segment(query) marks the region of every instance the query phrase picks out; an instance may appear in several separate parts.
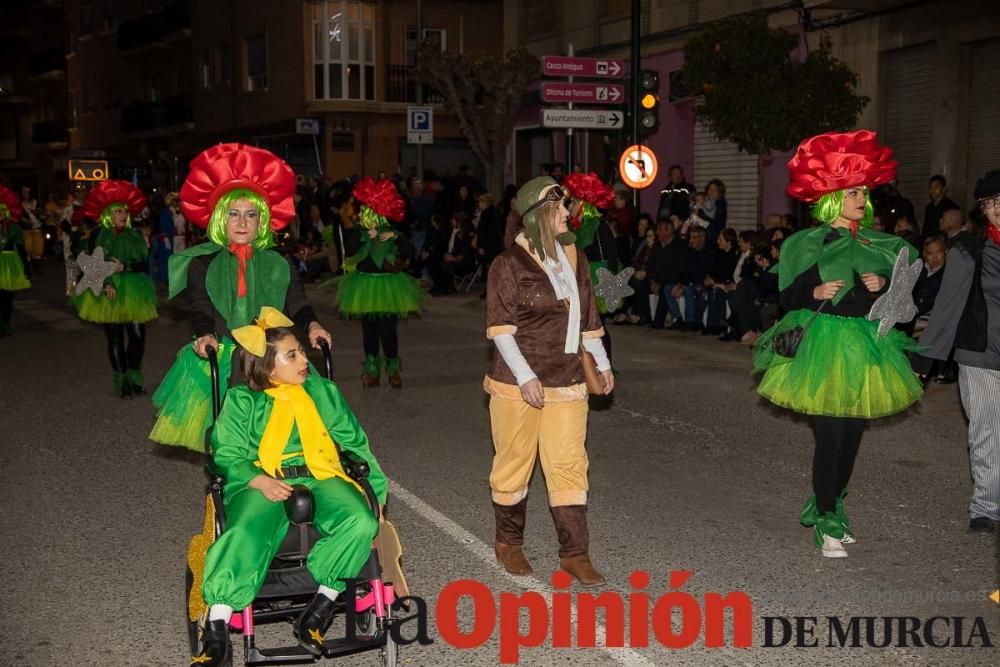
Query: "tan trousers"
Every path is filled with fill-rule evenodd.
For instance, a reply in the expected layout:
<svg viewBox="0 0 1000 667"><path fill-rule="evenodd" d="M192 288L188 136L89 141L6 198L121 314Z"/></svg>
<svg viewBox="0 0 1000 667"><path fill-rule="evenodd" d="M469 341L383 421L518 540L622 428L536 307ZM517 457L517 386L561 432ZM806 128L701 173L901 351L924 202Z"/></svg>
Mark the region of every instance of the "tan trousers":
<svg viewBox="0 0 1000 667"><path fill-rule="evenodd" d="M522 400L505 399L494 396L490 399L491 426L495 452L490 479L493 501L501 505L515 505L527 495L528 485L536 460L539 454L548 492L550 506L583 505L587 503L588 481L588 459L585 447L588 413L588 400L547 402L541 410L532 407Z"/></svg>

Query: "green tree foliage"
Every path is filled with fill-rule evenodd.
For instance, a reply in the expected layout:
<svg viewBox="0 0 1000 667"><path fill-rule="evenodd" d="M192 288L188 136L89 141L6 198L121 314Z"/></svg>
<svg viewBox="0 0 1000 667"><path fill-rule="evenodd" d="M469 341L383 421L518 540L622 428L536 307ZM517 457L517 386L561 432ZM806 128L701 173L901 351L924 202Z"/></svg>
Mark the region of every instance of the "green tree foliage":
<svg viewBox="0 0 1000 667"><path fill-rule="evenodd" d="M489 190L498 196L502 191L506 151L528 85L539 76L540 64L537 58L522 49L508 51L503 58L481 55L473 60L454 51L442 51L431 42L423 42L415 78L437 90L444 98L446 108L457 117L461 130L486 170Z"/></svg>
<svg viewBox="0 0 1000 667"><path fill-rule="evenodd" d="M703 95L703 103L696 109L696 115L719 139L733 142L744 152L760 155L772 150L789 150L804 138L824 132L851 129L869 100L867 96L856 94L857 76L850 68L832 55L830 39L824 37L802 62L794 54L800 39L790 32L769 28L767 14L756 13L722 21L689 40L685 45L683 75L696 92Z"/></svg>

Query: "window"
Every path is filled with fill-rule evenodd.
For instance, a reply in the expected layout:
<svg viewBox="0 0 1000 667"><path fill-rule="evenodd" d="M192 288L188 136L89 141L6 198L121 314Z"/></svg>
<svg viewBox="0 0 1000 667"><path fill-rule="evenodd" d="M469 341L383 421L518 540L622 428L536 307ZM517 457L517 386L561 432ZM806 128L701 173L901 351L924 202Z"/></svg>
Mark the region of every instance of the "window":
<svg viewBox="0 0 1000 667"><path fill-rule="evenodd" d="M602 16L614 16L631 15L631 0L604 0Z"/></svg>
<svg viewBox="0 0 1000 667"><path fill-rule="evenodd" d="M158 102L161 98L161 90L159 78L155 76L150 76L148 80L148 101L153 102Z"/></svg>
<svg viewBox="0 0 1000 667"><path fill-rule="evenodd" d="M93 16L94 14L92 5L89 3L82 3L79 8L80 28L80 35L90 35L93 31Z"/></svg>
<svg viewBox="0 0 1000 667"><path fill-rule="evenodd" d="M315 99L332 99L375 100L375 64L374 7L373 3L356 0L317 0L313 5L312 27L314 75L314 87L313 94Z"/></svg>
<svg viewBox="0 0 1000 667"><path fill-rule="evenodd" d="M106 109L115 109L120 108L121 104L120 89L120 81L107 81L106 104Z"/></svg>
<svg viewBox="0 0 1000 667"><path fill-rule="evenodd" d="M265 35L261 34L245 38L245 51L246 75L245 90L252 91L266 89L268 84L267 69L267 52Z"/></svg>
<svg viewBox="0 0 1000 667"><path fill-rule="evenodd" d="M230 77L232 69L230 58L230 49L226 45L214 50L213 55L213 85L227 84L231 81Z"/></svg>
<svg viewBox="0 0 1000 667"><path fill-rule="evenodd" d="M97 92L94 86L90 84L83 84L81 88L85 109L88 112L96 111L98 106Z"/></svg>
<svg viewBox="0 0 1000 667"><path fill-rule="evenodd" d="M406 33L406 65L411 66L415 66L416 62L416 53L419 46L416 37L416 28L407 28ZM446 29L442 28L425 28L423 31L423 38L432 42L442 53L446 48Z"/></svg>
<svg viewBox="0 0 1000 667"><path fill-rule="evenodd" d="M114 0L105 0L102 4L103 15L102 18L102 29L105 31L110 31L116 29L117 25L117 16L114 5L115 4Z"/></svg>

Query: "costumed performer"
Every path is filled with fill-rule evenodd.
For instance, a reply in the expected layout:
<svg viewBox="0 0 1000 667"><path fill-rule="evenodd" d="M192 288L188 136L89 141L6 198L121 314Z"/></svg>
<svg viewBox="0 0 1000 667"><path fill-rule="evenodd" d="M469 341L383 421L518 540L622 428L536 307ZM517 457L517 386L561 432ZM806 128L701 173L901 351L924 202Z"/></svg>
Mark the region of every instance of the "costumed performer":
<svg viewBox="0 0 1000 667"><path fill-rule="evenodd" d="M618 252L619 242L616 235L617 231L612 227L611 218L605 219L599 209L608 210L613 204L616 196L610 185L604 183L596 173L592 172L586 174L574 172L565 176L561 184L574 200L574 205L571 209L570 228L576 235L576 245L585 251L589 263L591 280L595 287L598 283L597 271L600 267L617 274L621 267L621 259ZM602 322L609 313L605 299L597 295L596 301ZM606 327L602 342L610 360L612 354L610 332Z"/></svg>
<svg viewBox="0 0 1000 667"><path fill-rule="evenodd" d="M601 340L603 329L596 304L586 254L574 245L575 235L568 230L569 196L551 177L536 177L519 189L515 205L525 224L514 245L496 258L491 266L487 286L487 337L496 344L483 388L490 396L491 427L495 451L490 480L496 527L495 555L510 574L527 575L533 571L522 550L529 480L539 455L548 491L548 501L558 537L560 566L587 587L606 583L590 561L588 521L588 460L585 448L588 413L588 391L581 359L584 350L593 356L607 395L614 387L613 373Z"/></svg>
<svg viewBox="0 0 1000 667"><path fill-rule="evenodd" d="M420 314L423 295L418 282L404 270L409 262L411 248L403 235L390 222L401 222L405 214L405 204L391 181L384 179L378 182L367 176L354 187L353 196L361 208L359 216L352 222L345 220L345 274L328 282L337 286L336 303L342 318L361 320L364 352L362 379L364 388L378 386L383 365L390 385L395 388L401 387L401 361L399 356L397 326L399 318Z"/></svg>
<svg viewBox="0 0 1000 667"><path fill-rule="evenodd" d="M147 273L148 246L142 234L132 227L132 218L140 214L146 205L146 198L139 188L124 180L100 181L88 194L82 208L82 216L99 222L100 231L92 232L88 240L88 251L92 254L98 247L102 248L105 260L116 262L116 270L105 282L101 294L95 295L88 289L72 298L80 318L85 321L102 324L107 341L108 353L113 372L113 388L123 398L145 394L142 370L146 338L145 324L157 317L158 300L153 282Z"/></svg>
<svg viewBox="0 0 1000 667"><path fill-rule="evenodd" d="M872 230L873 210L868 190L894 178L897 165L888 149L877 144L874 132L863 130L843 133L825 133L803 141L788 164L790 176L789 195L813 205L811 211L820 226L798 232L784 241L778 271L781 307L788 313L761 337L754 349L754 369L764 372L757 391L772 403L812 417L815 440L812 474L813 496L806 501L799 518L803 525L814 528L814 543L825 557L847 557L845 545L856 541L843 505L866 421L902 412L922 397L922 390L905 353L916 348L916 343L901 331L891 328L886 336L879 335L879 322L866 319L876 296L886 291L898 253L907 247L911 260L918 258L917 251L899 237ZM796 351L780 355L781 337L799 326L804 333Z"/></svg>
<svg viewBox="0 0 1000 667"><path fill-rule="evenodd" d="M231 331L239 346L239 365L248 384L230 389L212 434L214 460L226 480L223 493L227 527L207 551L202 590L209 611L202 655L192 657L192 665L229 665L232 657L227 627L233 612L251 605L290 526L283 501L291 497L293 484L309 487L316 505L313 524L321 536L309 552L306 565L320 589L292 626L299 644L316 656L323 654L323 636L333 620L336 597L347 588L343 579L356 576L368 559L379 525L360 486L345 473L339 452L349 452L366 461L370 469L368 479L381 506L387 498L387 480L369 447L368 439L335 383L310 373L306 353L290 327L294 323L274 308L263 307L255 323Z"/></svg>
<svg viewBox="0 0 1000 667"><path fill-rule="evenodd" d="M23 229L20 223L23 209L19 198L15 192L5 186L0 185L0 337L11 335L10 324L12 315L15 292L31 288L31 283L27 274L29 264L25 246Z"/></svg>
<svg viewBox="0 0 1000 667"><path fill-rule="evenodd" d="M977 181L973 194L986 220L986 238L965 230L957 236L945 262L944 274L928 326L920 337L920 343L927 348L923 355L931 359L946 360L952 351L959 366L959 383L963 406L969 419L968 436L971 471L974 487L969 507L969 532L991 534L1000 520L1000 169L989 172Z"/></svg>
<svg viewBox="0 0 1000 667"><path fill-rule="evenodd" d="M235 346L230 331L250 323L264 305L281 310L307 334L311 345L318 348L320 340L333 341L309 305L299 276L287 258L273 250L274 232L287 226L294 216L295 175L289 165L269 151L236 143L227 143L208 148L191 162L191 170L180 192L181 208L187 221L207 230L208 241L170 255L169 297L185 292L192 315L195 342L184 346L152 398L159 413L149 438L162 444L182 446L198 451L204 450L204 437L211 421L211 383L206 349L217 349L223 390L241 382L240 368L230 363Z"/></svg>

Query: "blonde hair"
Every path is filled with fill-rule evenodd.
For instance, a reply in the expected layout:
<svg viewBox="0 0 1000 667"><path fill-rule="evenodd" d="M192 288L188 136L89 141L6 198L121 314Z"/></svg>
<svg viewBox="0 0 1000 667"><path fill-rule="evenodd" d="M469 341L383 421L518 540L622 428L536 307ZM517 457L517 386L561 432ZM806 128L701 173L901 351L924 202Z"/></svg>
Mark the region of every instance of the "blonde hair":
<svg viewBox="0 0 1000 667"><path fill-rule="evenodd" d="M477 198L477 202L481 204L484 202L489 206L494 204L494 199L492 195L487 192L482 192Z"/></svg>
<svg viewBox="0 0 1000 667"><path fill-rule="evenodd" d="M560 213L561 202L549 202L540 207L537 212L537 216L540 236L545 256L554 259L558 257L556 250L556 239L557 233L556 228L558 217Z"/></svg>

